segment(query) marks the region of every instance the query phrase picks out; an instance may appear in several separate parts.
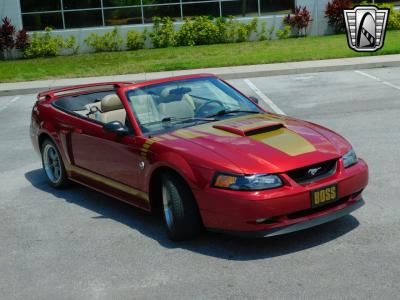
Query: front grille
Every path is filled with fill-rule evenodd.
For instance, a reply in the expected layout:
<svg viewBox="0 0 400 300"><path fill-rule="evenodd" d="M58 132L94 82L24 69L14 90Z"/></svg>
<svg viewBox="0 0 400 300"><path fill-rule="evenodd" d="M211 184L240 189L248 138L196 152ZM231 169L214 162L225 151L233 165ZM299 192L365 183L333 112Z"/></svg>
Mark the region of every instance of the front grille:
<svg viewBox="0 0 400 300"><path fill-rule="evenodd" d="M336 170L337 160L335 159L316 164L301 168L297 169L287 172L287 175L298 183L304 183L313 181L327 177L333 174Z"/></svg>

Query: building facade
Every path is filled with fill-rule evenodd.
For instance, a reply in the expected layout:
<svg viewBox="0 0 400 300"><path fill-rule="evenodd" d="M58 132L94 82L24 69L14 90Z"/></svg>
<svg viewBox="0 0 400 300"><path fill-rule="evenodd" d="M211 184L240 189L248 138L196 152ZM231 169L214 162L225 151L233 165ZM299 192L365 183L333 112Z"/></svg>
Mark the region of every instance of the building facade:
<svg viewBox="0 0 400 300"><path fill-rule="evenodd" d="M40 31L46 27L50 27L63 36L75 35L84 52L85 46L83 41L90 33L95 32L102 34L110 30L115 26L119 26L123 35L133 28L139 31L151 26L153 16L168 16L175 20L175 25L179 27L184 17L203 15L216 16L234 16L243 22L248 22L255 16L267 22L267 26L281 27L283 17L296 6L306 6L311 12L313 20L309 33L313 35L322 35L331 32L324 16L325 8L329 0L0 0L0 17L8 16L18 29L24 28L29 31Z"/></svg>

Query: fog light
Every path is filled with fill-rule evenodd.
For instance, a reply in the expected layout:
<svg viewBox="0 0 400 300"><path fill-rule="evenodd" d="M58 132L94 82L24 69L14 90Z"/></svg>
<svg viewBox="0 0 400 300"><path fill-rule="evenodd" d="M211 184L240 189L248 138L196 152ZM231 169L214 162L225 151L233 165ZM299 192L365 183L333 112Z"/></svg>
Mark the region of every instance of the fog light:
<svg viewBox="0 0 400 300"><path fill-rule="evenodd" d="M268 218L258 218L260 219L256 219L256 223L260 224L261 223L265 223L263 222L267 221Z"/></svg>

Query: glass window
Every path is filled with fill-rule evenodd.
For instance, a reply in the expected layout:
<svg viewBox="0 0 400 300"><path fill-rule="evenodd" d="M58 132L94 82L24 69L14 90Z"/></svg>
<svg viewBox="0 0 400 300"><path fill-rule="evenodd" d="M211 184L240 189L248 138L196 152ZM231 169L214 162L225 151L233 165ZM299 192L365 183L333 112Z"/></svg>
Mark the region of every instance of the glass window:
<svg viewBox="0 0 400 300"><path fill-rule="evenodd" d="M34 31L43 30L47 27L51 27L53 29L63 29L62 17L61 13L40 13L36 14L30 14L22 15L23 24L25 29L29 31Z"/></svg>
<svg viewBox="0 0 400 300"><path fill-rule="evenodd" d="M273 0L260 0L260 5L261 5L260 9L262 14L269 13L286 13L289 11L287 10L292 10L295 6L295 0L279 0L281 1Z"/></svg>
<svg viewBox="0 0 400 300"><path fill-rule="evenodd" d="M22 0L20 1L21 7L21 11L24 12L48 11L53 11L62 9L61 8L60 1L58 0L41 0L40 3L36 0Z"/></svg>
<svg viewBox="0 0 400 300"><path fill-rule="evenodd" d="M92 10L88 11L81 11L65 12L64 14L65 20L65 24L66 28L75 28L90 27L101 26L103 25L102 21L102 17L101 10Z"/></svg>
<svg viewBox="0 0 400 300"><path fill-rule="evenodd" d="M258 14L258 0L236 0L232 1L224 1L221 3L222 7L222 15L225 16L239 16L237 17L244 16L257 16Z"/></svg>
<svg viewBox="0 0 400 300"><path fill-rule="evenodd" d="M69 9L75 9L94 8L100 8L101 6L101 0L63 0L63 3L64 9L68 10Z"/></svg>
<svg viewBox="0 0 400 300"><path fill-rule="evenodd" d="M219 17L220 15L219 3L217 2L213 2L209 3L203 3L187 4L183 4L183 15L184 17L195 16L203 15L208 16L212 16Z"/></svg>
<svg viewBox="0 0 400 300"><path fill-rule="evenodd" d="M130 6L141 5L141 1L139 0L103 0L103 6L106 7L115 7Z"/></svg>
<svg viewBox="0 0 400 300"><path fill-rule="evenodd" d="M148 5L165 4L171 3L175 4L179 4L181 2L178 0L143 0L143 5Z"/></svg>
<svg viewBox="0 0 400 300"><path fill-rule="evenodd" d="M170 17L175 20L180 19L181 17L180 5L163 5L161 6L154 6L145 7L143 8L144 12L144 22L147 23L152 23L153 21L153 17L157 16L162 17L166 17L166 16Z"/></svg>
<svg viewBox="0 0 400 300"><path fill-rule="evenodd" d="M129 24L141 24L142 22L142 18L141 11L140 7L136 8L110 9L105 9L104 11L105 25L108 26L126 25Z"/></svg>

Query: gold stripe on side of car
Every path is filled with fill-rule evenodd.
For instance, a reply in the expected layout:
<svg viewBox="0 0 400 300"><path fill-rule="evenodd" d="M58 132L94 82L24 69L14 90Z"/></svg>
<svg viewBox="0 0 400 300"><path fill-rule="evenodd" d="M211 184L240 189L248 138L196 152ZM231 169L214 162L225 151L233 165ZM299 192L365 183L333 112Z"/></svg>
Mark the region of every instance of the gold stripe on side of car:
<svg viewBox="0 0 400 300"><path fill-rule="evenodd" d="M156 142L164 140L162 138L158 137L152 137L144 142L141 149L140 154L141 158L146 159L147 159L147 155L151 146Z"/></svg>
<svg viewBox="0 0 400 300"><path fill-rule="evenodd" d="M103 184L115 189L126 193L141 199L145 201L145 202L149 202L149 198L148 194L131 187L116 181L110 179L100 175L76 166L69 166L68 171L75 173L88 178L92 180Z"/></svg>
<svg viewBox="0 0 400 300"><path fill-rule="evenodd" d="M308 141L300 135L286 128L280 128L280 129L273 131L252 136L248 137L277 149L291 156L295 156L315 151L315 147Z"/></svg>

